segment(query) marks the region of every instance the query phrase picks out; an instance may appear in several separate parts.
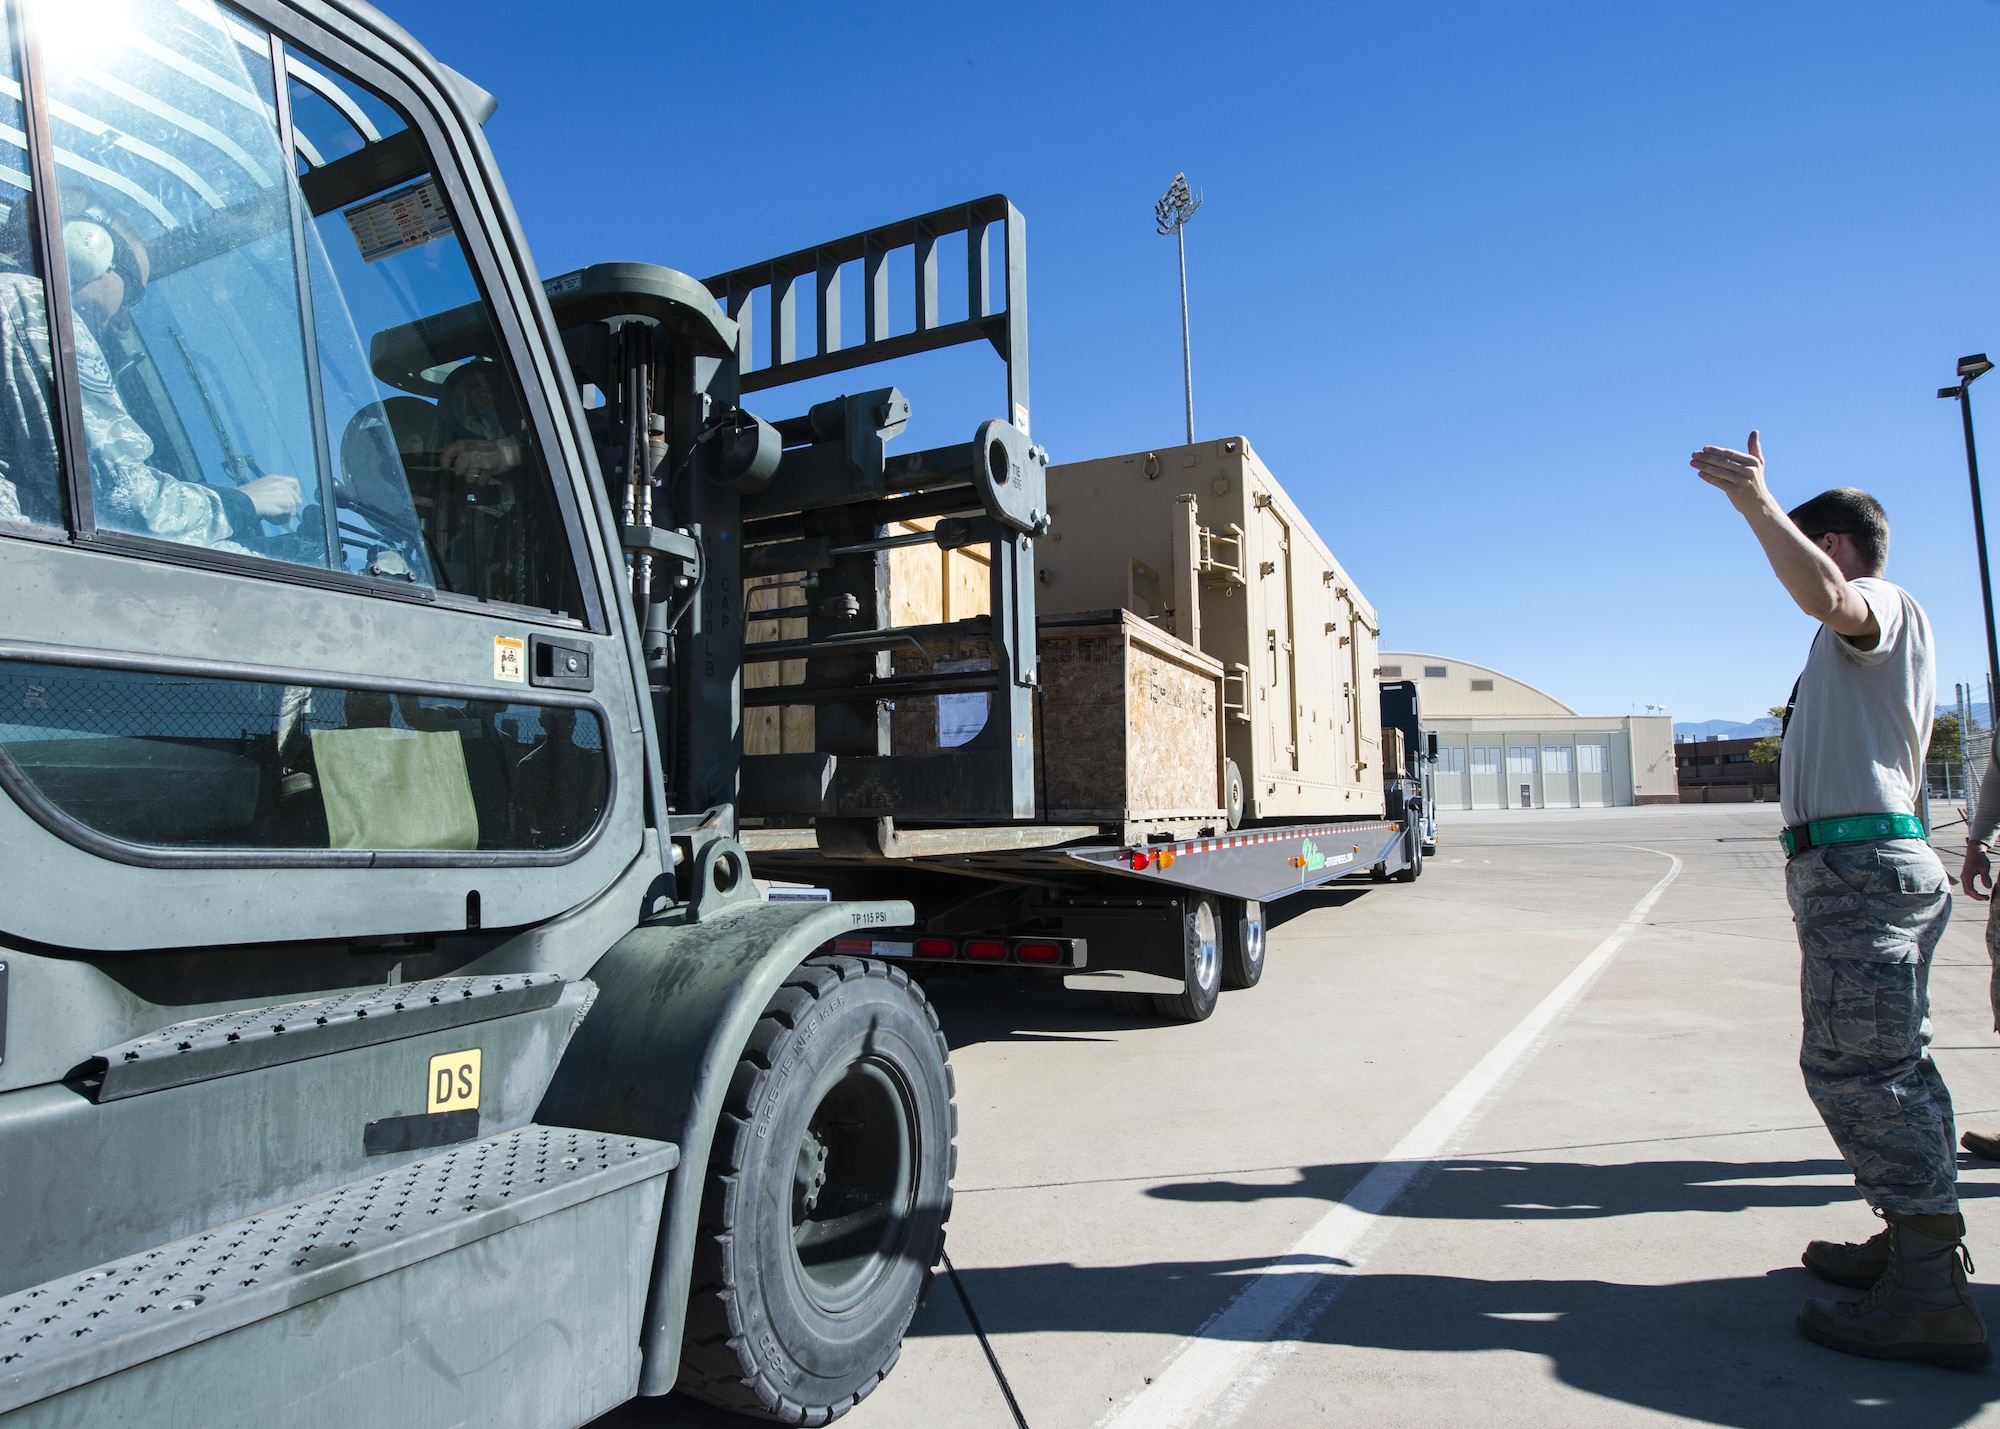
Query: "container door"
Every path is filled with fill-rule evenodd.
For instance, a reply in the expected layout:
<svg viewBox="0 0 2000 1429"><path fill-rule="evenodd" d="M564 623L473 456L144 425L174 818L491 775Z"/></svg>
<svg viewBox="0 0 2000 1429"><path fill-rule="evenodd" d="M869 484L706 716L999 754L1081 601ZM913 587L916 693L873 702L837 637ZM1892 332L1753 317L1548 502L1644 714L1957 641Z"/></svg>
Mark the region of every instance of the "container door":
<svg viewBox="0 0 2000 1429"><path fill-rule="evenodd" d="M1267 772L1298 772L1300 747L1296 647L1296 602L1293 584L1291 532L1274 505L1267 504L1259 509L1260 578L1263 584L1264 636L1268 686L1265 718L1270 759Z"/></svg>

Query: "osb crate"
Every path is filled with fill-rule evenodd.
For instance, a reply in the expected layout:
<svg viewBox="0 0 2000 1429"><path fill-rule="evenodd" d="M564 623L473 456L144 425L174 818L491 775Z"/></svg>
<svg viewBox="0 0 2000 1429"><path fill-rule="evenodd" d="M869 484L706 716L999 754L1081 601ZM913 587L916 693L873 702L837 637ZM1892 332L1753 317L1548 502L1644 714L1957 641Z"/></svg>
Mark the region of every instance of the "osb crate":
<svg viewBox="0 0 2000 1429"><path fill-rule="evenodd" d="M1038 817L1047 822L1113 825L1129 840L1157 831L1191 835L1203 827L1223 828L1221 664L1127 610L1105 610L1042 618L1037 624L1040 679L1036 744ZM984 694L899 700L893 721L897 753L931 753L967 738L979 723ZM990 651L979 641L923 654L904 647L894 655L898 675L990 666Z"/></svg>

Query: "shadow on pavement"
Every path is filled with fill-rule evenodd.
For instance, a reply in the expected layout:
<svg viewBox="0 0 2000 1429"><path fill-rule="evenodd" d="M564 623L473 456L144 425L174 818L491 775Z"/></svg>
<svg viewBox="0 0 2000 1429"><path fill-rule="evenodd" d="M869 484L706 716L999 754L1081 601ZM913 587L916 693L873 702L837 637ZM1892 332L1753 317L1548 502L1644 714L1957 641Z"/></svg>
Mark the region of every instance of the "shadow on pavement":
<svg viewBox="0 0 2000 1429"><path fill-rule="evenodd" d="M2000 1376L1855 1359L1807 1344L1792 1329L1797 1307L1808 1296L1850 1296L1791 1268L1738 1278L1638 1286L1585 1279L1483 1280L1463 1277L1389 1274L1346 1275L1334 1272L1284 1334L1307 1345L1425 1353L1511 1351L1545 1357L1559 1380L1578 1390L1667 1414L1747 1429L1795 1425L1895 1425L1923 1429L1963 1424L2000 1396ZM1047 1264L960 1272L990 1333L1151 1334L1169 1338L1192 1333L1262 1266L1262 1262L1210 1261L1095 1268ZM1431 1420L1415 1391L1396 1404L1408 1422L1447 1422L1466 1405L1438 1404ZM2000 1309L2000 1292L1978 1291L1989 1323ZM1364 1383L1381 1383L1381 1366L1373 1365Z"/></svg>
<svg viewBox="0 0 2000 1429"><path fill-rule="evenodd" d="M1568 1220L1663 1212L1732 1212L1764 1208L1799 1208L1859 1202L1845 1163L1836 1158L1776 1161L1658 1160L1611 1164L1493 1160L1451 1160L1440 1163L1421 1195L1405 1195L1388 1214L1398 1217L1440 1219ZM1242 1203L1291 1198L1318 1199L1331 1203L1342 1198L1372 1166L1344 1163L1304 1167L1294 1183L1205 1180L1170 1183L1148 1188L1151 1197L1185 1202ZM1967 1181L1959 1185L1963 1200L2000 1196L2000 1185ZM1838 1178L1834 1184L1803 1183L1802 1177Z"/></svg>

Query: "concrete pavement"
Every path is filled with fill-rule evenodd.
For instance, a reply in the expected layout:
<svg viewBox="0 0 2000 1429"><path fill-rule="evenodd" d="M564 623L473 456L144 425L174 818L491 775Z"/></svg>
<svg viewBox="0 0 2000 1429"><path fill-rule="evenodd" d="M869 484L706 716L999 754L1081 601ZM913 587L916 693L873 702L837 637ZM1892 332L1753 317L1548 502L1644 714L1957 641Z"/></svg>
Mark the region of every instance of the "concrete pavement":
<svg viewBox="0 0 2000 1429"><path fill-rule="evenodd" d="M1033 1429L1244 1424L1956 1424L1999 1417L2000 1378L1848 1359L1798 1340L1790 1319L1806 1294L1831 1294L1796 1263L1809 1237L1861 1238L1874 1228L1798 1081L1796 964L1772 807L1689 807L1455 816L1421 882L1319 894L1273 931L1267 976L1197 1027L1141 1023L1104 1014L1088 998L993 979L933 984L958 1069L961 1157L948 1252ZM1301 1254L1375 1168L1618 928L1678 858L1681 870L1588 986L1453 1130L1447 1154L1411 1167L1409 1188L1326 1257ZM941 1277L889 1381L845 1421L860 1429L1014 1424L952 1285ZM1966 1126L2000 1128L2000 1040L1989 1029L1982 907L1961 898L1932 978L1937 1055ZM1224 1314L1274 1266L1308 1286L1280 1324L1239 1344L1217 1344L1246 1313ZM2000 1168L1965 1171L1973 1255L2000 1264ZM613 1416L624 1424L736 1422L670 1401ZM1941 830L1939 848L1955 873L1957 846ZM2000 1320L2000 1294L1981 1293L1990 1320Z"/></svg>

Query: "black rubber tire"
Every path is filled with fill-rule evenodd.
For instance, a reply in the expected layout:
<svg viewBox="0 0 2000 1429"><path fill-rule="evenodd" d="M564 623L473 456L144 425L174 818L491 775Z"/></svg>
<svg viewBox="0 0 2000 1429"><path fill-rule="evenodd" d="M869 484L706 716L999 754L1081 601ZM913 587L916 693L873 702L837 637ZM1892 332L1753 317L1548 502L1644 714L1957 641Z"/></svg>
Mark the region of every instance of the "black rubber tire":
<svg viewBox="0 0 2000 1429"><path fill-rule="evenodd" d="M1415 882L1421 875L1424 857L1424 851L1420 836L1413 829L1409 835L1410 858L1407 865L1392 875L1394 881L1405 883Z"/></svg>
<svg viewBox="0 0 2000 1429"><path fill-rule="evenodd" d="M1172 994L1152 994L1156 1012L1160 1017L1181 1022L1197 1022L1207 1019L1215 1009L1222 986L1221 925L1214 898L1198 894L1183 901L1183 991Z"/></svg>
<svg viewBox="0 0 2000 1429"><path fill-rule="evenodd" d="M1264 971L1267 929L1259 902L1227 899L1222 905L1224 943L1221 973L1222 987L1229 990L1242 990L1256 986Z"/></svg>
<svg viewBox="0 0 2000 1429"><path fill-rule="evenodd" d="M1234 759L1225 759L1223 789L1227 827L1232 830L1239 828L1245 815L1246 801L1245 785L1239 768Z"/></svg>
<svg viewBox="0 0 2000 1429"><path fill-rule="evenodd" d="M785 981L756 1024L732 1079L707 1167L678 1389L725 1410L792 1425L823 1425L849 1410L888 1375L942 1249L955 1165L954 1083L946 1043L932 1007L902 969L873 960L830 956L810 958ZM817 1261L796 1245L801 1214ZM856 1263L848 1282L828 1289L827 1278ZM813 1217L821 1201L848 1214ZM855 1247L857 1217L866 1249Z"/></svg>

